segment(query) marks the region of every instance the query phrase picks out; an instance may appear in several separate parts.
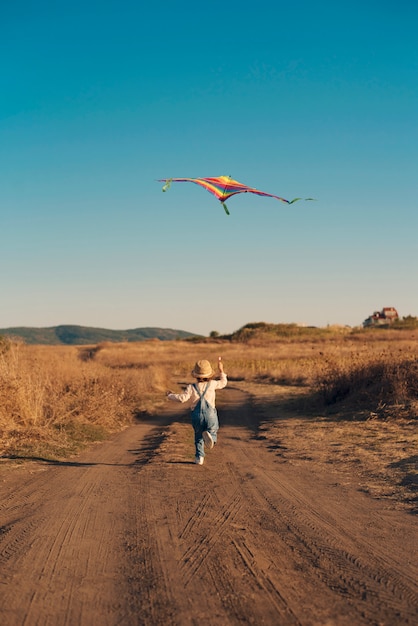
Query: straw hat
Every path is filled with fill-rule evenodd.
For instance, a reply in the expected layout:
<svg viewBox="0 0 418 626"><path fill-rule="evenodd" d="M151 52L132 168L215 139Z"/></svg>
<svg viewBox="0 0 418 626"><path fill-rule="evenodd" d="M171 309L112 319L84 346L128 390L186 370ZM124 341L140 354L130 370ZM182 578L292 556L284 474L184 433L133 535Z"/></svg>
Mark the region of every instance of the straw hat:
<svg viewBox="0 0 418 626"><path fill-rule="evenodd" d="M211 365L208 360L200 360L196 362L196 363L192 372L192 375L197 378L209 378L213 375L213 371Z"/></svg>

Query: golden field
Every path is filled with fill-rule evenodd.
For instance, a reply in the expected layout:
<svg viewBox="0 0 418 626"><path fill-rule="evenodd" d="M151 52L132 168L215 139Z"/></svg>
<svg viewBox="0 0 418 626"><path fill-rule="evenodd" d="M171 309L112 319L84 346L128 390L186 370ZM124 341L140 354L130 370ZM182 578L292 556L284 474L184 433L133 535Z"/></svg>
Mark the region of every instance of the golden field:
<svg viewBox="0 0 418 626"><path fill-rule="evenodd" d="M404 469L410 480L407 490L415 489L417 444L416 423L418 400L418 331L351 331L344 329L330 329L327 333L275 336L261 332L237 341L216 338L198 341L146 341L134 343L104 343L94 346L31 346L15 341L3 339L0 344L0 447L3 463L30 458L62 459L75 453L88 443L101 440L131 424L143 414L155 414L166 403L165 392L167 388L178 389L191 379L190 373L195 360L208 358L215 367L218 356L222 356L230 383L247 392L251 398L259 430L268 439L296 454L300 437L311 451L311 458L327 462L361 463L365 468L371 463L378 474L391 466Z"/></svg>

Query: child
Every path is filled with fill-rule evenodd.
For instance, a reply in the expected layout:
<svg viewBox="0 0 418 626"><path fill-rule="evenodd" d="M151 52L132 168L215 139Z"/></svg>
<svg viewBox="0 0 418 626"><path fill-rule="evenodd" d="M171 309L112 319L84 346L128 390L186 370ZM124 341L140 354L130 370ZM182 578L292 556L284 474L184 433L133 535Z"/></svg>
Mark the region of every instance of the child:
<svg viewBox="0 0 418 626"><path fill-rule="evenodd" d="M197 383L188 385L183 393L178 394L168 391L166 396L171 400L184 403L191 399L191 409L192 423L195 434L195 442L196 452L195 463L199 465L203 464L205 455L204 448L206 444L208 449L212 449L217 439L217 433L219 426L217 411L215 405L215 390L224 388L227 384L227 377L224 372L221 357L218 358L218 368L220 375L219 380L211 379L214 373L208 360L201 360L196 363L191 375L197 379Z"/></svg>

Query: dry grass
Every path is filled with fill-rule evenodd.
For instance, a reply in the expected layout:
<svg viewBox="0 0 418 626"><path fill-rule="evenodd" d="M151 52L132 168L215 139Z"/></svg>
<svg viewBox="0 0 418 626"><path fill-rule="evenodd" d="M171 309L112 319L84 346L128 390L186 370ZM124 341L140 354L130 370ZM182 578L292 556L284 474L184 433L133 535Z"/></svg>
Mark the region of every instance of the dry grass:
<svg viewBox="0 0 418 626"><path fill-rule="evenodd" d="M163 389L162 381L158 378L162 371L151 367L144 367L139 374L132 369L111 368L94 358L85 359L85 351L75 347L27 346L16 342L4 343L0 355L0 445L3 453L54 456L68 455L88 441L101 439L131 423L134 414L157 404L154 395Z"/></svg>
<svg viewBox="0 0 418 626"><path fill-rule="evenodd" d="M340 403L344 401L349 404L350 409L357 415L361 412L368 417L383 418L399 417L416 418L418 405L418 363L416 349L410 351L395 349L382 351L378 353L372 351L361 353L356 353L337 359L325 359L314 383L319 400L326 406Z"/></svg>
<svg viewBox="0 0 418 626"><path fill-rule="evenodd" d="M305 440L321 441L322 458L339 459L360 458L363 465L380 454L383 467L393 451L392 461L407 464L411 457L411 424L416 417L418 394L418 333L375 332L356 333L336 332L310 338L305 336L264 341L259 338L244 343L216 340L199 343L185 341L122 343L105 343L88 347L32 346L6 341L0 344L0 451L4 458L14 456L38 456L62 458L75 452L88 442L99 440L131 423L135 415L156 412L165 401L166 388L180 389L182 382L188 382L193 364L198 358L208 358L214 364L221 353L230 380L250 391L261 416L265 413L270 435L273 437L283 411L289 410L288 398L294 399L292 425L299 423L294 418L297 413ZM403 451L395 445L396 433L399 441L407 441ZM289 435L289 446L296 448L296 439ZM372 453L370 432L376 449ZM360 454L362 444L367 452Z"/></svg>

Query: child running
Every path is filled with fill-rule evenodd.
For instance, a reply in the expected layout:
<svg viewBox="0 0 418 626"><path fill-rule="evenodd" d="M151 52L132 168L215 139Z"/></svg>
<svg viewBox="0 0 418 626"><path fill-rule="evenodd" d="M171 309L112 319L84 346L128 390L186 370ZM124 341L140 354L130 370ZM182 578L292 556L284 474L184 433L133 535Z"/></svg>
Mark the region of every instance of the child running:
<svg viewBox="0 0 418 626"><path fill-rule="evenodd" d="M197 379L196 383L188 385L183 393L178 394L168 391L167 394L168 399L184 403L191 400L191 409L192 425L194 429L196 453L195 463L199 465L203 465L205 454L205 444L208 450L212 449L217 440L217 434L219 427L217 411L215 405L216 390L224 388L227 384L227 375L224 373L223 364L220 356L218 360L219 379L212 379L214 373L211 364L206 360L197 361L191 374Z"/></svg>

